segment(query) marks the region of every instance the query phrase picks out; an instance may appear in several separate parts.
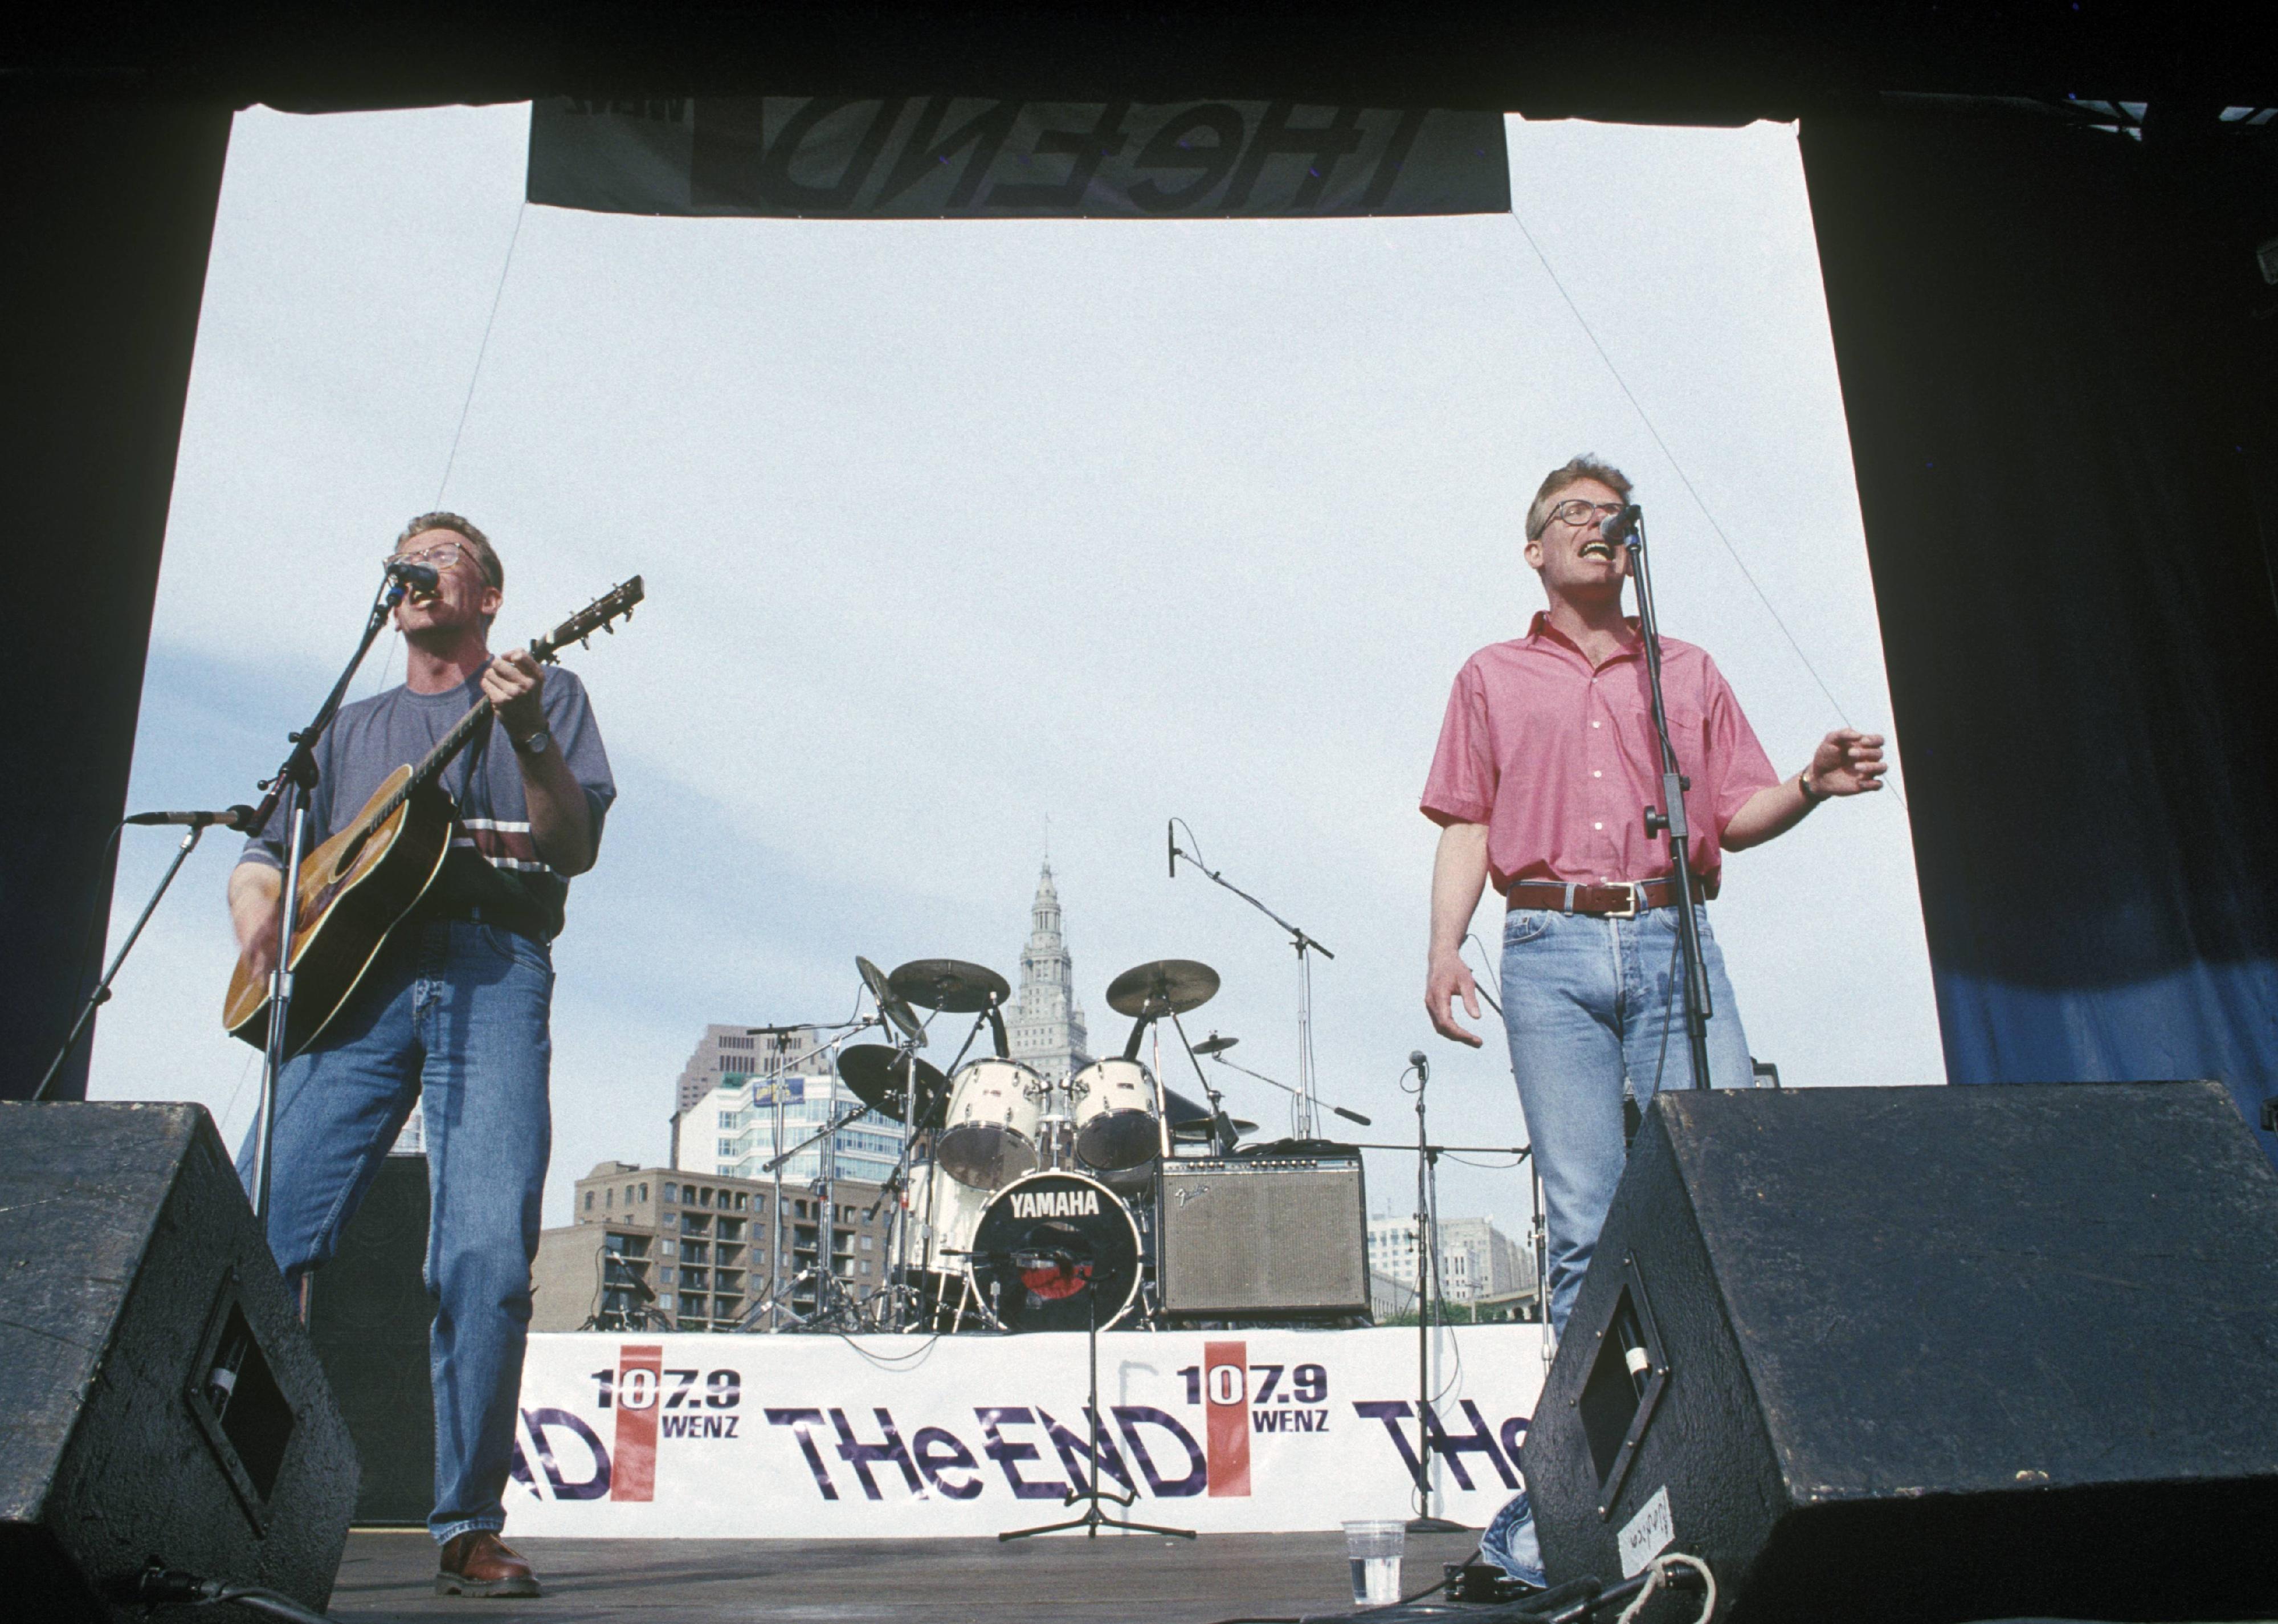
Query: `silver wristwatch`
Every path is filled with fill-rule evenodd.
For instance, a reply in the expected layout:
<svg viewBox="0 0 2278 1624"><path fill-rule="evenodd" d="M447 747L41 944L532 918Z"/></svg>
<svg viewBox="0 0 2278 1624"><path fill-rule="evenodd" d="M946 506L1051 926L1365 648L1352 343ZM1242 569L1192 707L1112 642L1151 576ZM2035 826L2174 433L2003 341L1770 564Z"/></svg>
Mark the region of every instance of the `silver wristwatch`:
<svg viewBox="0 0 2278 1624"><path fill-rule="evenodd" d="M534 757L542 755L552 744L550 729L543 727L526 737L514 741L514 748L521 755Z"/></svg>

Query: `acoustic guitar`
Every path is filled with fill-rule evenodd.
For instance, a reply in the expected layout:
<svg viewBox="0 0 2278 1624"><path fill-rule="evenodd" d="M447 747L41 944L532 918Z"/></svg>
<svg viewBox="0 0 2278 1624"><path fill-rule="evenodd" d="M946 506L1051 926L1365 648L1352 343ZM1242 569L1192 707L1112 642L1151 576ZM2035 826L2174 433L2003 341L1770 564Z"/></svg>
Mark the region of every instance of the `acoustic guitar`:
<svg viewBox="0 0 2278 1624"><path fill-rule="evenodd" d="M458 808L439 782L441 773L493 716L487 700L478 701L420 762L395 769L349 823L305 856L298 879L292 969L294 980L285 1053L296 1055L321 1035L349 999L398 926L432 887L449 852ZM645 594L638 575L531 644L528 652L541 663L554 663L558 650L629 617ZM224 1024L231 1034L256 1047L266 1046L270 1020L271 978L241 955L233 972L225 1002Z"/></svg>

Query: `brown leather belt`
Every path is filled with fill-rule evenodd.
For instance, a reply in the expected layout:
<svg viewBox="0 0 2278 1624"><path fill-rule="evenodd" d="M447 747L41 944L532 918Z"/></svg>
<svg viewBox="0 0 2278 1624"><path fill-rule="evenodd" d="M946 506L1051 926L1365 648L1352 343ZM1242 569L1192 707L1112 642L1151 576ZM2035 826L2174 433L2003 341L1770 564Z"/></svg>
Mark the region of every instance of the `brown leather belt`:
<svg viewBox="0 0 2278 1624"><path fill-rule="evenodd" d="M1638 913L1671 905L1677 900L1674 877L1665 877L1647 881L1600 884L1575 884L1529 879L1512 882L1506 893L1510 907L1617 917L1634 917ZM1717 887L1694 877L1693 888L1695 902L1703 903L1716 895Z"/></svg>

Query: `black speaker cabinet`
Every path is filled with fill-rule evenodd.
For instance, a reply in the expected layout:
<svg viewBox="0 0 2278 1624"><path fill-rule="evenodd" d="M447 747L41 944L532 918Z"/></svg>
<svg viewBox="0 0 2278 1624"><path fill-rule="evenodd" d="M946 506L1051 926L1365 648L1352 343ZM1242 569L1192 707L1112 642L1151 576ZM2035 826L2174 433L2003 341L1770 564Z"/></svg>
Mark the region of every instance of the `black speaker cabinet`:
<svg viewBox="0 0 2278 1624"><path fill-rule="evenodd" d="M1158 1243L1163 1310L1174 1319L1218 1320L1254 1317L1333 1318L1365 1315L1370 1309L1365 1193L1360 1161L1353 1158L1220 1158L1173 1160L1164 1162Z"/></svg>
<svg viewBox="0 0 2278 1624"><path fill-rule="evenodd" d="M426 1156L393 1154L386 1157L345 1230L336 1256L310 1277L308 1328L336 1401L354 1440L362 1469L355 1520L363 1525L424 1525L434 1501L434 1436L429 1333L436 1307L423 1281L430 1207Z"/></svg>
<svg viewBox="0 0 2278 1624"><path fill-rule="evenodd" d="M2028 1614L2119 1620L2272 1618L2278 1581L2278 1181L2219 1084L2132 1084L1662 1092L1637 1139L1521 1452L1550 1579L1627 1576L1663 1547L1705 1558L1729 1598L1718 1624L1927 1624ZM1691 1619L1698 1601L1675 1596L1673 1617Z"/></svg>
<svg viewBox="0 0 2278 1624"><path fill-rule="evenodd" d="M0 1429L0 1591L11 1617L124 1621L141 1613L104 1597L112 1582L132 1578L149 1556L205 1576L273 1588L317 1610L326 1605L344 1545L358 1474L352 1444L210 1116L197 1105L0 1102L0 1279L6 1281L0 1345L8 1412Z"/></svg>

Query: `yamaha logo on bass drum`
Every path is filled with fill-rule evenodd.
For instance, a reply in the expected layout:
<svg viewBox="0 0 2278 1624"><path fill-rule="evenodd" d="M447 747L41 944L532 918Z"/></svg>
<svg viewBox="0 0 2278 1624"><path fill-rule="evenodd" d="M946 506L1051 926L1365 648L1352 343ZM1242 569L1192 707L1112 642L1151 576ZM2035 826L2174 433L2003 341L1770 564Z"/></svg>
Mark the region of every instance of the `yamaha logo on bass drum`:
<svg viewBox="0 0 2278 1624"><path fill-rule="evenodd" d="M1021 1220L1099 1215L1101 1209L1097 1191L1081 1188L1071 1190L1027 1191L1016 1190L1009 1193L1014 1216Z"/></svg>

